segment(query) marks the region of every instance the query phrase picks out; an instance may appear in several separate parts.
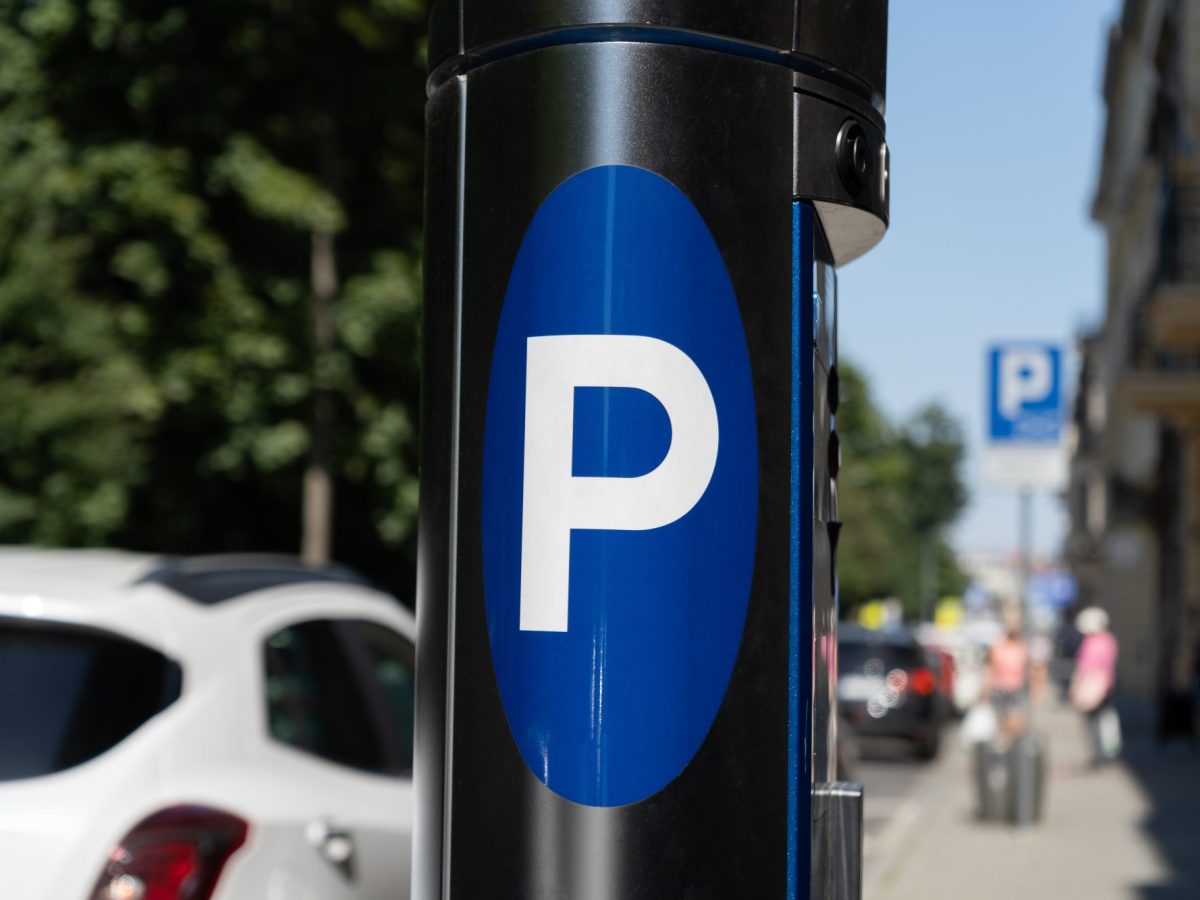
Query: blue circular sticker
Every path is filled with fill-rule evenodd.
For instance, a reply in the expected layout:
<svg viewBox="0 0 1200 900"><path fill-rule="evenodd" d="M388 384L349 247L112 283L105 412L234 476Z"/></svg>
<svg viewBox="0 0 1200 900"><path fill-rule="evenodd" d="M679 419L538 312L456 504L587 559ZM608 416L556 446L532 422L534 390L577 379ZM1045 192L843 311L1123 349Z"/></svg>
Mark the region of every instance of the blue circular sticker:
<svg viewBox="0 0 1200 900"><path fill-rule="evenodd" d="M717 245L698 211L676 186L649 171L623 165L587 169L559 185L537 209L512 268L496 337L488 390L483 463L482 526L485 598L491 650L507 722L522 756L535 775L555 793L584 805L613 806L636 802L661 790L683 770L702 744L727 690L744 627L754 565L758 483L755 404L748 352L736 297Z"/></svg>

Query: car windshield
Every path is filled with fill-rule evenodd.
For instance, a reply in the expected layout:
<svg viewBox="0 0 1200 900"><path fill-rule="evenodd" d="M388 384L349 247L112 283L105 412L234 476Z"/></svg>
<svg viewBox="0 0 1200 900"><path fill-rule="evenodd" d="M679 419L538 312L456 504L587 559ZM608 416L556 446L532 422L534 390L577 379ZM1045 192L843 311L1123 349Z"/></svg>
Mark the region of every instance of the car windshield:
<svg viewBox="0 0 1200 900"><path fill-rule="evenodd" d="M79 765L114 747L155 714L169 706L181 693L181 672L178 665L156 651L107 632L0 620L0 723L0 781L48 775Z"/></svg>

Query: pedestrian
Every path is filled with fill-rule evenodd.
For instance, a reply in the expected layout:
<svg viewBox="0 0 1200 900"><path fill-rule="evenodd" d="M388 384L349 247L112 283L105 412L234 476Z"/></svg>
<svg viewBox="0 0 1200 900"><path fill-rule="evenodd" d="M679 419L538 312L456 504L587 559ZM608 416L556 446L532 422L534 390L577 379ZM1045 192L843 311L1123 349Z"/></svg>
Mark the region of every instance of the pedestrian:
<svg viewBox="0 0 1200 900"><path fill-rule="evenodd" d="M1023 730L1028 697L1030 653L1028 645L1022 634L1020 616L1015 610L1007 610L1004 617L1005 629L1004 635L991 647L988 655L987 676L984 688L984 699L989 700L995 710L999 734L1009 741Z"/></svg>
<svg viewBox="0 0 1200 900"><path fill-rule="evenodd" d="M1116 680L1116 665L1118 657L1118 643L1114 635L1108 630L1109 616L1103 609L1094 606L1083 609L1076 618L1075 626L1083 637L1077 653L1070 693L1071 703L1084 715L1091 748L1093 766L1114 759L1119 754L1121 743L1119 718L1112 701Z"/></svg>
<svg viewBox="0 0 1200 900"><path fill-rule="evenodd" d="M1055 638L1056 674L1055 680L1059 683L1059 699L1064 704L1070 703L1070 691L1076 656L1083 637L1074 625L1075 613L1062 616Z"/></svg>

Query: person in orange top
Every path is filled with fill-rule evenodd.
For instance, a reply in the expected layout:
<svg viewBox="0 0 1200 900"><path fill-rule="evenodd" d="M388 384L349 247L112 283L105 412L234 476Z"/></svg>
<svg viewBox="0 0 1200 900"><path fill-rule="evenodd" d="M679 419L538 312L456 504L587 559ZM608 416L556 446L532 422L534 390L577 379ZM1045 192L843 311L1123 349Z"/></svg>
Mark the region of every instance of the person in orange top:
<svg viewBox="0 0 1200 900"><path fill-rule="evenodd" d="M990 700L995 710L1000 734L1010 740L1024 728L1029 695L1030 661L1029 646L1021 631L1020 616L1010 609L1005 615L1005 635L990 648L988 660L987 675L984 687L984 700Z"/></svg>

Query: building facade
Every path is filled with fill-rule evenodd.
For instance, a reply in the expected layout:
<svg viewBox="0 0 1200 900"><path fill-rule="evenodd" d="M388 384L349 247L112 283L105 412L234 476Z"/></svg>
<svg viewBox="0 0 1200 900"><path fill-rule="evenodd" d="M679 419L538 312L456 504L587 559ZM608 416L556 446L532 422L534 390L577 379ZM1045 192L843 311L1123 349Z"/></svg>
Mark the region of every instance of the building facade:
<svg viewBox="0 0 1200 900"><path fill-rule="evenodd" d="M1079 581L1080 600L1107 608L1122 647L1119 677L1122 692L1156 710L1164 729L1189 716L1200 641L1200 145L1200 0L1128 0L1111 31L1103 88L1107 117L1101 167L1092 213L1107 238L1107 283L1102 325L1079 343L1081 363L1075 403L1069 505L1072 522L1065 552Z"/></svg>

